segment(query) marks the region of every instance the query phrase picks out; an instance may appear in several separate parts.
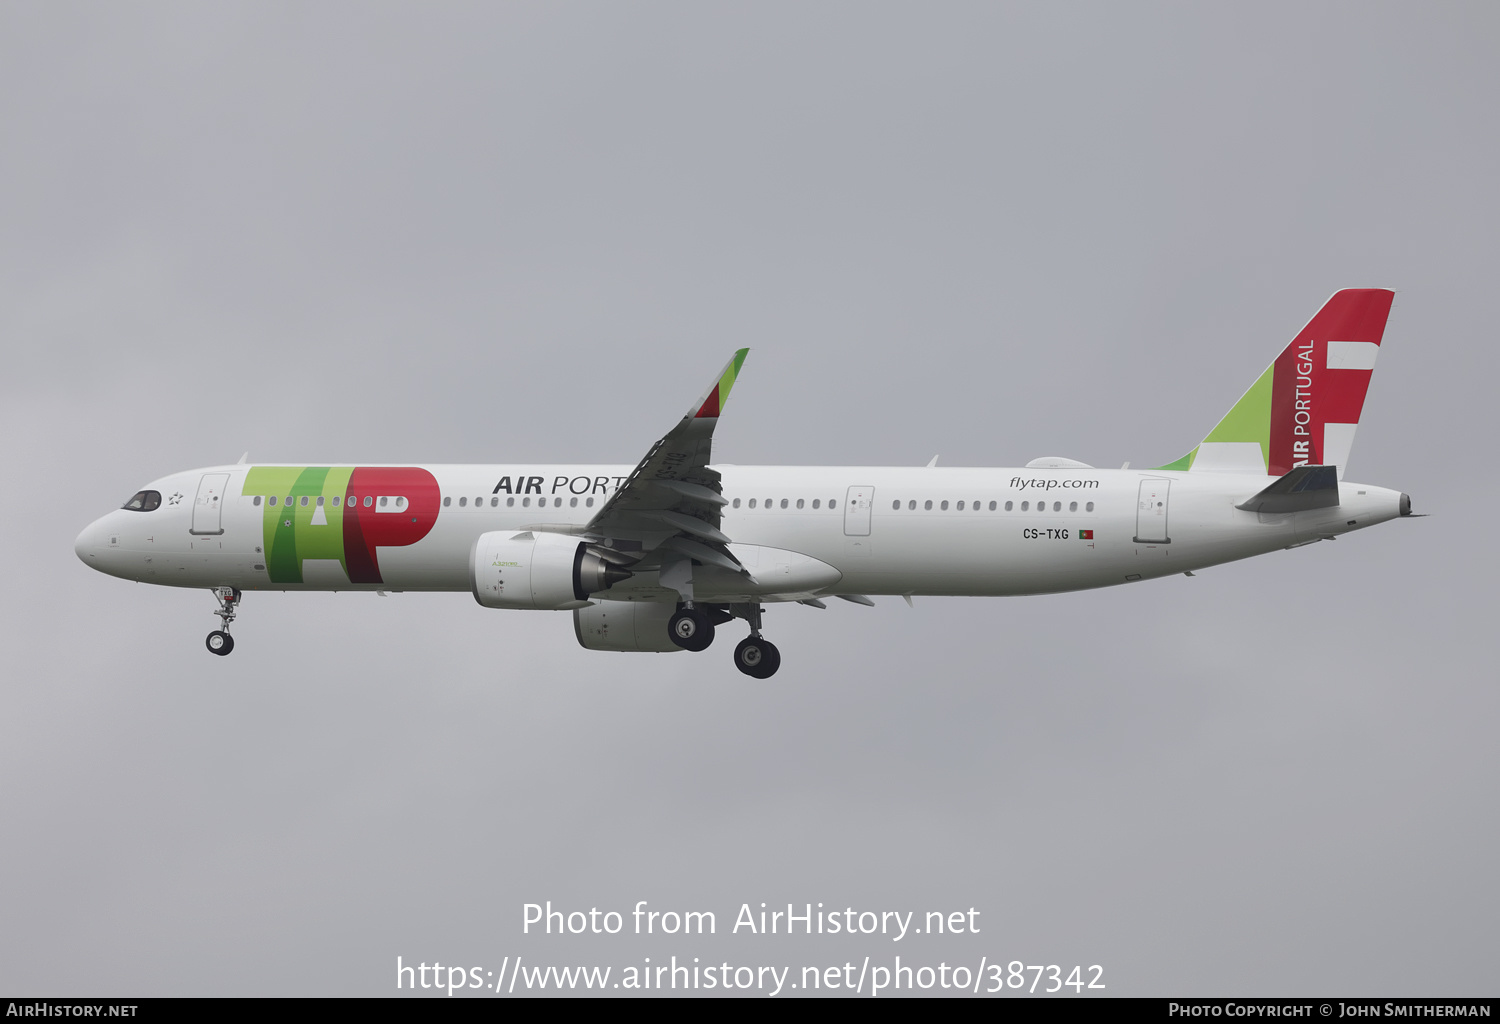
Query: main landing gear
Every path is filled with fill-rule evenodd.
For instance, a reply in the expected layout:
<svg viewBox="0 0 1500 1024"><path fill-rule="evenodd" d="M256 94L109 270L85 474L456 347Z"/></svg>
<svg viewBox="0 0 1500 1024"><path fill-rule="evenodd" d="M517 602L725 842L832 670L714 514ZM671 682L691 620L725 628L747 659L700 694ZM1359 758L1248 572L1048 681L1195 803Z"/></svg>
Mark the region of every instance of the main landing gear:
<svg viewBox="0 0 1500 1024"><path fill-rule="evenodd" d="M208 650L215 655L226 656L234 649L234 641L229 632L229 626L236 616L236 608L241 598L241 592L235 588L222 587L211 590L220 607L214 614L220 617L222 622L222 629L212 631L208 635L205 642Z"/></svg>
<svg viewBox="0 0 1500 1024"><path fill-rule="evenodd" d="M734 664L741 672L758 679L766 679L773 675L779 667L781 661L778 647L758 635L752 635L739 642L734 653Z"/></svg>
<svg viewBox="0 0 1500 1024"><path fill-rule="evenodd" d="M675 645L690 651L704 651L714 640L716 626L739 618L747 619L752 633L735 647L734 664L742 673L758 679L770 678L779 668L781 659L778 648L761 635L761 606L757 604L737 604L721 606L684 603L668 622L669 637Z"/></svg>
<svg viewBox="0 0 1500 1024"><path fill-rule="evenodd" d="M668 625L669 633L673 643L686 650L697 652L705 650L712 644L715 634L715 625L704 606L684 605L671 618Z"/></svg>

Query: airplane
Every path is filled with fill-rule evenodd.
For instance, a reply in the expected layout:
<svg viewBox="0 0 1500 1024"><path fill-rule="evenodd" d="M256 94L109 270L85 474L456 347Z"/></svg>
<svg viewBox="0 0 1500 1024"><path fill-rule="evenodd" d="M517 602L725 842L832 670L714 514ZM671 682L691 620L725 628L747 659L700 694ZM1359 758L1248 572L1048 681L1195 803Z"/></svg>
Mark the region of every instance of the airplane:
<svg viewBox="0 0 1500 1024"><path fill-rule="evenodd" d="M234 649L230 629L245 591L467 591L485 608L571 611L578 643L590 650L664 652L705 650L719 627L741 618L750 632L734 649L735 667L755 679L770 678L780 666L780 651L761 632L766 605L797 603L825 609L825 597L871 606L871 597L1044 595L1139 582L1328 539L1413 513L1407 494L1342 479L1394 295L1387 289L1346 289L1335 293L1198 445L1173 462L1150 469L1099 469L1071 459L1045 456L1015 468L878 467L711 465L712 437L749 350L739 349L707 391L637 465L297 465L236 463L176 473L154 481L80 533L74 550L88 567L130 581L212 590L221 626L206 637L207 650L222 657Z"/></svg>

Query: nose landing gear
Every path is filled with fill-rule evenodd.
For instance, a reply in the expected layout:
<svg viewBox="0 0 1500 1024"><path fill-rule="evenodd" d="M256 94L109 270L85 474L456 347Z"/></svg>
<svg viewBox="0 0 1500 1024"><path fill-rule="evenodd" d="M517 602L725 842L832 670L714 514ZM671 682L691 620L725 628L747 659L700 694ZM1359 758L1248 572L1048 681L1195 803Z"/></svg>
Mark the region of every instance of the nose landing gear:
<svg viewBox="0 0 1500 1024"><path fill-rule="evenodd" d="M205 641L207 649L215 655L226 656L234 649L234 641L229 632L229 626L236 616L236 608L241 598L241 593L237 588L221 587L211 590L219 605L214 614L221 618L222 628L209 633Z"/></svg>

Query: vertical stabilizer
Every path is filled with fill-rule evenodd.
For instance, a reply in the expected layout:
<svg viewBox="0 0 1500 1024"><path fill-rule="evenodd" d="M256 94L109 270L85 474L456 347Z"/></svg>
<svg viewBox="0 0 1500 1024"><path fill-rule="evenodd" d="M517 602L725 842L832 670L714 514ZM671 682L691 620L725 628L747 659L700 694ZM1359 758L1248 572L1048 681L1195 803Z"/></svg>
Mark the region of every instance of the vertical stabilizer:
<svg viewBox="0 0 1500 1024"><path fill-rule="evenodd" d="M1300 466L1336 465L1338 478L1343 476L1394 294L1388 289L1346 289L1335 293L1195 449L1174 462L1157 468L1171 470L1262 472L1279 477Z"/></svg>

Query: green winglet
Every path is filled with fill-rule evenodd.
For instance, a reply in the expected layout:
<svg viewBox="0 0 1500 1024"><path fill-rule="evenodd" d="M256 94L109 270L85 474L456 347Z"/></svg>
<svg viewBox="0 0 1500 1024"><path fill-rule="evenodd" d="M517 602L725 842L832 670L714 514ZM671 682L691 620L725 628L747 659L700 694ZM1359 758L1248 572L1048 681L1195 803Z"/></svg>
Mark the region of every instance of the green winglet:
<svg viewBox="0 0 1500 1024"><path fill-rule="evenodd" d="M719 416L748 353L749 348L742 348L736 352L724 369L717 382L713 385L695 413L693 418L706 418Z"/></svg>

